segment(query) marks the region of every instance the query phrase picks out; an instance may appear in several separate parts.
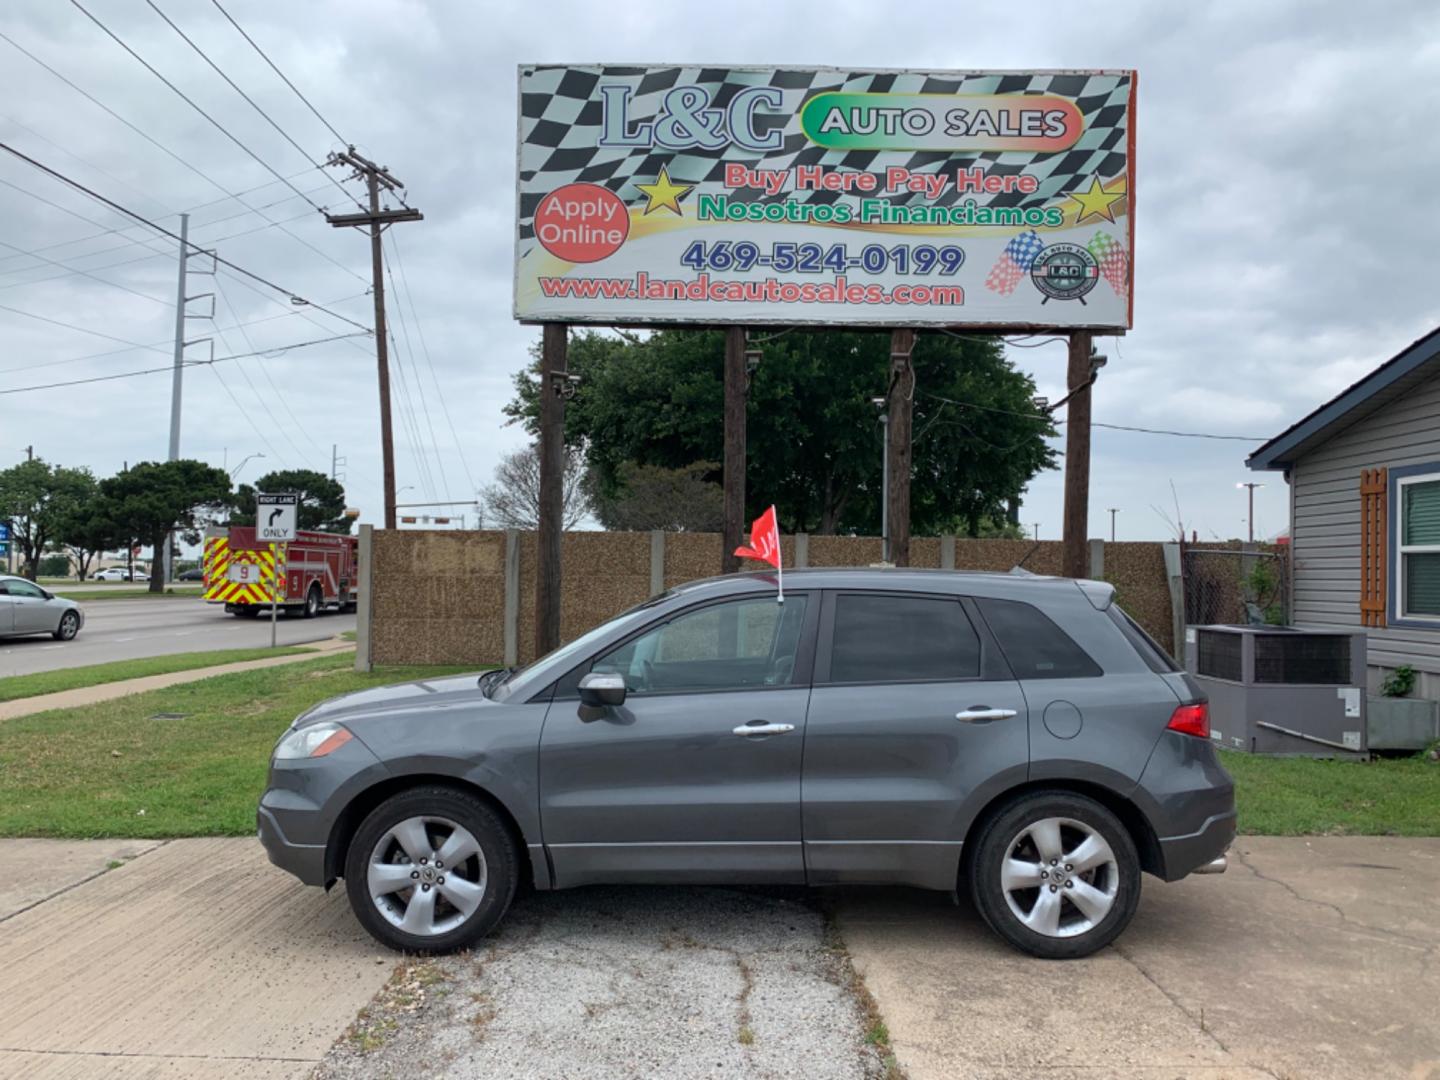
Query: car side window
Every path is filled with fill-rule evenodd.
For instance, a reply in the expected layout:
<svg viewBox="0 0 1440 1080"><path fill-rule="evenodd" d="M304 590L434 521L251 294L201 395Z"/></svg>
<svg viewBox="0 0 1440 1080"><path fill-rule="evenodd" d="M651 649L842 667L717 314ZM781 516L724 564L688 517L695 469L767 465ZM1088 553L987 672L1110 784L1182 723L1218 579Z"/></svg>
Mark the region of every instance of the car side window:
<svg viewBox="0 0 1440 1080"><path fill-rule="evenodd" d="M833 683L869 683L973 679L980 675L981 641L957 597L841 594L836 597L829 680Z"/></svg>
<svg viewBox="0 0 1440 1080"><path fill-rule="evenodd" d="M44 592L36 586L28 582L18 581L11 581L6 583L7 591L10 595L38 599L44 599Z"/></svg>
<svg viewBox="0 0 1440 1080"><path fill-rule="evenodd" d="M1028 603L994 598L979 598L977 604L1017 678L1021 680L1098 677L1104 673L1097 663L1067 634L1037 607Z"/></svg>
<svg viewBox="0 0 1440 1080"><path fill-rule="evenodd" d="M590 668L594 672L622 674L628 690L633 693L704 691L787 685L792 679L808 598L794 595L781 604L771 597L728 601L682 613L597 659Z"/></svg>

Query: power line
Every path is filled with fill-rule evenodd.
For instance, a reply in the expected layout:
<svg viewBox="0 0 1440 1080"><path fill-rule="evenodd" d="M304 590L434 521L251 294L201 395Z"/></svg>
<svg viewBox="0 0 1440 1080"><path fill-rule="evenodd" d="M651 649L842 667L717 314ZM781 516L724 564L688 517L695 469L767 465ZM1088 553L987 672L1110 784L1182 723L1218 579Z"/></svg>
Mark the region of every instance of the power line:
<svg viewBox="0 0 1440 1080"><path fill-rule="evenodd" d="M212 0L215 6L270 67L332 134L342 144L349 145L349 142L342 137L335 128L298 89L291 81L217 0Z"/></svg>
<svg viewBox="0 0 1440 1080"><path fill-rule="evenodd" d="M171 308L175 306L173 302L144 293L117 282L110 281L87 270L69 267L65 264L41 255L34 256L49 264L65 269L68 275L79 275L154 303ZM0 245L17 252L23 251L0 239Z"/></svg>
<svg viewBox="0 0 1440 1080"><path fill-rule="evenodd" d="M438 446L423 381L420 375L409 333L408 324L393 273L387 260L385 267L391 290L396 296L396 304L406 348L411 368L430 438L430 448L440 472L441 486L446 498L450 497L448 480Z"/></svg>
<svg viewBox="0 0 1440 1080"><path fill-rule="evenodd" d="M162 353L166 350L150 346L142 345L121 337L90 329L77 325L4 305L0 305L0 311L5 311L72 330L81 332L130 346L135 349L143 349L152 348Z"/></svg>
<svg viewBox="0 0 1440 1080"><path fill-rule="evenodd" d="M246 205L240 196L246 192L233 192L202 170L166 146L55 69L24 48L0 30L0 39L5 41L22 54L161 151L231 199ZM362 277L328 254L282 225L281 232L343 271L364 281ZM292 176L269 182L262 187L278 182L291 186Z"/></svg>
<svg viewBox="0 0 1440 1080"><path fill-rule="evenodd" d="M258 155L168 79L76 0L69 0L72 4L113 40L189 105L232 142L279 180L284 181L299 195L299 191L265 160ZM307 198L307 202L318 212L324 212L320 206Z"/></svg>
<svg viewBox="0 0 1440 1080"><path fill-rule="evenodd" d="M1110 429L1140 433L1181 437L1252 442L1263 441L1267 437L1198 432L1191 432L1092 422L1092 426ZM1025 418L1048 420L1057 425L1065 423L1065 419L1056 419L1046 412L1024 412L951 399L930 393L921 392L923 396L957 406Z"/></svg>
<svg viewBox="0 0 1440 1080"><path fill-rule="evenodd" d="M218 368L211 367L211 369L238 410L255 432L257 436L283 467L288 464L279 452L256 423L222 375Z"/></svg>
<svg viewBox="0 0 1440 1080"><path fill-rule="evenodd" d="M0 389L0 395L4 395L102 382L163 372L173 372L173 362L160 367L44 384ZM225 361L243 359L251 355L267 357L276 356L292 350L362 336L355 333L349 333L276 347L247 354L226 355L205 360L186 360L181 363L185 367L210 366ZM135 348L147 348L139 345Z"/></svg>
<svg viewBox="0 0 1440 1080"><path fill-rule="evenodd" d="M388 238L395 255L395 260L416 327L425 359L433 382L463 470L466 476L469 493L474 494L478 489L475 483L448 408L447 397L439 383L423 331L423 326L416 311L412 291L409 286L397 238L390 234Z"/></svg>
<svg viewBox="0 0 1440 1080"><path fill-rule="evenodd" d="M0 150L4 150L110 208L128 216L162 234L179 242L181 237L151 220L113 201L1 141ZM293 303L307 305L368 332L374 332L362 324L319 305L314 304L293 291L280 286L258 274L215 254L215 261L276 291L287 295ZM192 248L197 252L204 250L191 243Z"/></svg>
<svg viewBox="0 0 1440 1080"><path fill-rule="evenodd" d="M285 139L307 162L318 165L304 148L243 90L187 35L159 8L153 0L146 0L147 4L229 85ZM358 200L339 183L330 172L326 171L325 176L343 195L361 205Z"/></svg>

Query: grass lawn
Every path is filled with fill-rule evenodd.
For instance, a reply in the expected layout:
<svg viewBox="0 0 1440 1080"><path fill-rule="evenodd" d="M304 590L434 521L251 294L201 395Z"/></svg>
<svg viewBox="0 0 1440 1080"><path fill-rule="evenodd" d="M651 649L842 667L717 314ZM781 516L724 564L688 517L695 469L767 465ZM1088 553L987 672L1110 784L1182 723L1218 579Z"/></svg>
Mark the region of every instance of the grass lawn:
<svg viewBox="0 0 1440 1080"><path fill-rule="evenodd" d="M81 592L67 593L62 590L54 592L56 596L78 602L83 605L93 602L127 599L148 599L167 600L184 598L189 599L198 599L202 594L202 587L172 586L167 585L165 592L153 593L141 585L94 592Z"/></svg>
<svg viewBox="0 0 1440 1080"><path fill-rule="evenodd" d="M82 708L53 711L0 722L0 836L145 838L253 834L255 805L263 788L270 753L278 737L297 715L317 702L342 693L383 684L456 673L454 668L388 668L364 675L353 670L353 656L345 654L268 670L229 674ZM160 713L182 714L180 718L158 719Z"/></svg>
<svg viewBox="0 0 1440 1080"><path fill-rule="evenodd" d="M0 679L0 702L153 675L185 671L223 664L303 653L311 650L289 647L275 649L261 648L239 649L186 653L115 662L9 677Z"/></svg>
<svg viewBox="0 0 1440 1080"><path fill-rule="evenodd" d="M1241 833L1265 835L1379 835L1440 836L1440 764L1420 757L1380 759L1368 762L1266 757L1222 750L1223 764L1235 779Z"/></svg>

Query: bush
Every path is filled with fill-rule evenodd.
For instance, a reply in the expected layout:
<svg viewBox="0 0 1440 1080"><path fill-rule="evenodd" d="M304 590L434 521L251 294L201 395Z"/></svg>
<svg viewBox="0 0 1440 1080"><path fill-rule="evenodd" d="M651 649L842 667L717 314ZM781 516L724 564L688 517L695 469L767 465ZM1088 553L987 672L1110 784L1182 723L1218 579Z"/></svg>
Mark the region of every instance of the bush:
<svg viewBox="0 0 1440 1080"><path fill-rule="evenodd" d="M71 566L69 558L62 554L50 554L42 557L39 562L38 575L44 577L68 577L71 572Z"/></svg>

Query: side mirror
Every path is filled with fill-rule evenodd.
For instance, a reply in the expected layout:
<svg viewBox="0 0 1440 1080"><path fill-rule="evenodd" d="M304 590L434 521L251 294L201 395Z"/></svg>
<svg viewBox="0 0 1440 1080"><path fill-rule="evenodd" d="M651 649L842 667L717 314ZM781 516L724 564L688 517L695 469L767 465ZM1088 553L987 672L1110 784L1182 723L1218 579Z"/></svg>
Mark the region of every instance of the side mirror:
<svg viewBox="0 0 1440 1080"><path fill-rule="evenodd" d="M595 707L624 705L627 692L624 677L617 673L600 673L592 672L582 677L578 685L581 704Z"/></svg>

